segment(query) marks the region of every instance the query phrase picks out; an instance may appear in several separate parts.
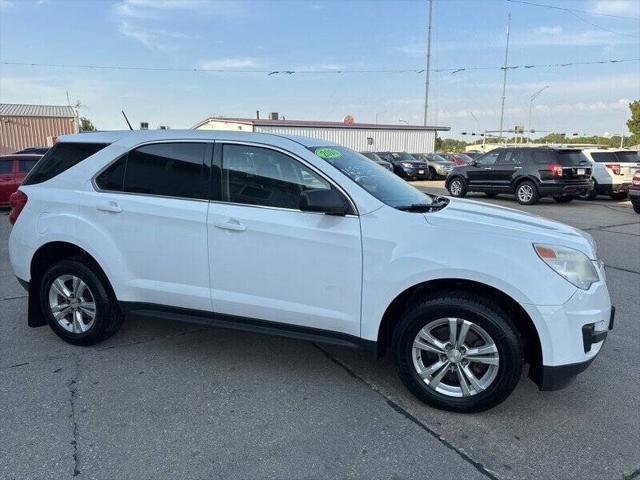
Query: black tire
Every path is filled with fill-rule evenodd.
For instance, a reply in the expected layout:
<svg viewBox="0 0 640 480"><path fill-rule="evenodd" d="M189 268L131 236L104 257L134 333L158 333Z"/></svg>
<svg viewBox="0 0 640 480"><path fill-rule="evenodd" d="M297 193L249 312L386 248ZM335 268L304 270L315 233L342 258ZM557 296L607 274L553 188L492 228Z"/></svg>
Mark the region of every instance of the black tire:
<svg viewBox="0 0 640 480"><path fill-rule="evenodd" d="M536 184L531 181L527 180L518 184L515 191L517 201L522 205L531 205L536 204L540 197Z"/></svg>
<svg viewBox="0 0 640 480"><path fill-rule="evenodd" d="M395 362L400 378L407 388L419 399L436 408L452 411L467 413L487 410L501 403L512 393L519 381L523 366L523 357L522 344L519 336L504 310L492 302L477 299L463 292L454 293L442 297L426 299L408 309L401 318L393 333L392 346ZM496 346L500 362L493 380L485 389L468 396L456 397L441 393L430 387L420 376L414 363L413 350L414 339L426 325L438 319L456 318L467 320L481 327L491 338Z"/></svg>
<svg viewBox="0 0 640 480"><path fill-rule="evenodd" d="M436 171L433 167L429 167L429 179L431 180L435 180L439 177Z"/></svg>
<svg viewBox="0 0 640 480"><path fill-rule="evenodd" d="M485 192L485 195L489 198L495 198L499 195L497 193L489 192Z"/></svg>
<svg viewBox="0 0 640 480"><path fill-rule="evenodd" d="M43 275L40 284L40 300L41 312L54 332L65 341L74 345L87 346L96 344L112 336L121 326L123 318L109 284L104 275L91 265L80 257L72 257L53 264ZM95 311L93 321L86 331L79 333L67 331L54 317L49 302L49 293L51 286L55 280L64 275L70 275L78 278L85 283L95 306Z"/></svg>
<svg viewBox="0 0 640 480"><path fill-rule="evenodd" d="M594 185L593 189L586 192L578 195L577 198L581 200L590 201L596 199L596 198L598 194L597 188L597 184L594 180Z"/></svg>
<svg viewBox="0 0 640 480"><path fill-rule="evenodd" d="M619 192L615 193L612 193L609 195L612 200L618 201L626 199L628 195L627 192Z"/></svg>
<svg viewBox="0 0 640 480"><path fill-rule="evenodd" d="M567 203L571 202L574 198L573 196L569 195L567 196L554 196L553 199L558 203Z"/></svg>
<svg viewBox="0 0 640 480"><path fill-rule="evenodd" d="M447 184L447 189L453 197L461 198L465 197L467 193L467 189L466 182L461 177L457 176L451 179Z"/></svg>
<svg viewBox="0 0 640 480"><path fill-rule="evenodd" d="M631 201L633 208L636 213L640 214L640 199L636 200L632 199Z"/></svg>

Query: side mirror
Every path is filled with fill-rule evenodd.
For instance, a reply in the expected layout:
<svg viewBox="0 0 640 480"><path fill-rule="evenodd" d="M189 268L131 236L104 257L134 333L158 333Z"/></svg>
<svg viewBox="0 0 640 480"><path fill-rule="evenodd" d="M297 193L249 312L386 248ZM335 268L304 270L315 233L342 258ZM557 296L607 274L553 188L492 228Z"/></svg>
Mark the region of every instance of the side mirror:
<svg viewBox="0 0 640 480"><path fill-rule="evenodd" d="M349 208L342 196L337 192L333 190L323 189L310 189L302 192L300 196L299 205L300 210L304 211L317 212L333 215L343 216L348 213Z"/></svg>

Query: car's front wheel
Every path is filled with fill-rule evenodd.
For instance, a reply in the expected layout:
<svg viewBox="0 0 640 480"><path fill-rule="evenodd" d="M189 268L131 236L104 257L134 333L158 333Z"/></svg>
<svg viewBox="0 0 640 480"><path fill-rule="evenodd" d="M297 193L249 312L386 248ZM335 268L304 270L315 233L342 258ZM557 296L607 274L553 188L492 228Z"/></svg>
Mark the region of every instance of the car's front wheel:
<svg viewBox="0 0 640 480"><path fill-rule="evenodd" d="M437 408L460 412L474 412L489 409L504 401L515 388L520 378L523 364L522 346L519 337L508 316L499 306L490 302L480 301L462 293L438 298L426 299L406 312L395 329L392 343L395 360L400 378L409 390L426 403Z"/></svg>
<svg viewBox="0 0 640 480"><path fill-rule="evenodd" d="M467 190L466 184L462 178L458 177L454 177L449 183L447 188L450 194L454 197L462 198L462 197L466 196Z"/></svg>
<svg viewBox="0 0 640 480"><path fill-rule="evenodd" d="M106 280L94 267L79 258L68 258L60 261L51 266L44 274L40 283L40 297L41 311L55 333L69 343L86 346L95 344L113 335L122 324L122 316Z"/></svg>

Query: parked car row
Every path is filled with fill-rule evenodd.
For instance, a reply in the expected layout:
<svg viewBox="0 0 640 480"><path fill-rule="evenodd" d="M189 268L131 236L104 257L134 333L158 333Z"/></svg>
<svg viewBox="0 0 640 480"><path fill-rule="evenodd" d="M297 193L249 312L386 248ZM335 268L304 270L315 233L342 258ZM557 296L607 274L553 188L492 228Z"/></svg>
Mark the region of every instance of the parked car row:
<svg viewBox="0 0 640 480"><path fill-rule="evenodd" d="M497 148L479 157L467 165L454 167L448 174L445 185L450 194L455 197L463 197L470 192L482 192L492 198L502 193L514 194L519 203L526 205L534 204L542 197L549 196L559 203L566 203L576 198L588 200L595 198L599 194L606 194L615 200L622 200L627 196L634 174L640 170L640 157L637 152L627 150L593 149L584 149L544 146L546 147L521 147Z"/></svg>
<svg viewBox="0 0 640 480"><path fill-rule="evenodd" d="M455 165L466 165L473 162L473 158L463 153L418 153L396 152L359 152L363 155L397 174L399 176L407 180L430 180L440 178L445 178Z"/></svg>

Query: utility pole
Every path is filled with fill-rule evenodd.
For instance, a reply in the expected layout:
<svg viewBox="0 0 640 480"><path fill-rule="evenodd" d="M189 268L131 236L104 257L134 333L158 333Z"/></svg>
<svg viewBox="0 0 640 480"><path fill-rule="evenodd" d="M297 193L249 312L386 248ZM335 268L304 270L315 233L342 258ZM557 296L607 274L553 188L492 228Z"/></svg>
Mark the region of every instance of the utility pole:
<svg viewBox="0 0 640 480"><path fill-rule="evenodd" d="M429 6L428 22L427 47L427 61L426 70L425 93L425 97L424 114L423 125L427 127L428 105L429 90L430 70L431 48L432 15L432 0L428 0Z"/></svg>
<svg viewBox="0 0 640 480"><path fill-rule="evenodd" d="M508 15L507 36L506 45L504 66L502 94L501 108L500 121L500 136L502 137L503 126L504 114L504 109L506 93L507 70L508 60L509 41L510 31L510 25L511 15L510 11Z"/></svg>

